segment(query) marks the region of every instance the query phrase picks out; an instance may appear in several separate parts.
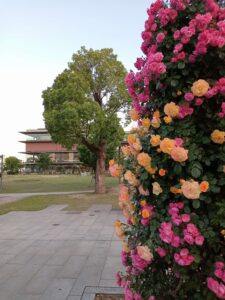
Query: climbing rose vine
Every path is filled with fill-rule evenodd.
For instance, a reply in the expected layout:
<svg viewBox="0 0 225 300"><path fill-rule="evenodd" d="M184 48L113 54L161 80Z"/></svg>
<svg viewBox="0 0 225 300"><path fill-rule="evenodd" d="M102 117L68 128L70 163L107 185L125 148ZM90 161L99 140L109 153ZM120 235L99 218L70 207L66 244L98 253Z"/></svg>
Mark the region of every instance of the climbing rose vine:
<svg viewBox="0 0 225 300"><path fill-rule="evenodd" d="M168 1L156 0L147 11L148 16L142 36L143 42L141 46L143 57L137 59L135 65L137 72L131 71L125 78L129 94L133 99L133 108L130 112L131 119L137 122L137 127L132 129L127 139L127 145L122 147L123 157L122 163L109 162L112 175L121 177L119 204L128 223L115 222L116 233L123 242L122 261L125 271L117 273L118 284L124 288L126 300L131 300L210 299L225 299L225 11L215 0L174 0Z"/></svg>

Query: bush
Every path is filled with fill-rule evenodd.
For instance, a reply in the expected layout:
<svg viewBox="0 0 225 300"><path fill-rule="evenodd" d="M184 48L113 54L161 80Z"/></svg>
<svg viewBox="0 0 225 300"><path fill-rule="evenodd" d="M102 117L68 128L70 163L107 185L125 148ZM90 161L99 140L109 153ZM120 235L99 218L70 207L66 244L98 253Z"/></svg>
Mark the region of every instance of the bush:
<svg viewBox="0 0 225 300"><path fill-rule="evenodd" d="M128 145L123 147L124 160L122 166L110 162L110 172L115 175L121 173L122 177L119 200L128 224L116 221L115 225L117 234L124 242L122 261L126 268L126 274L118 273L118 284L124 286L126 299L180 299L225 299L225 155L225 99L225 11L213 0L173 0L169 2L158 0L150 6L142 37L144 41L141 47L144 54L144 58L138 58L135 64L138 71L128 73L126 80L129 94L133 97L134 108L131 112L131 119L138 121L138 126L128 137Z"/></svg>

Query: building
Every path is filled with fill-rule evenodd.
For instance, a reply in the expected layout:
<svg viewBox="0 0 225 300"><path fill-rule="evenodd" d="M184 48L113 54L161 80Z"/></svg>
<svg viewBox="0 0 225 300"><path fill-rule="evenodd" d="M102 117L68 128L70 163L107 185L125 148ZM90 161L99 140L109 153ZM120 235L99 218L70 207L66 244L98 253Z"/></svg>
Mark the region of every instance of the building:
<svg viewBox="0 0 225 300"><path fill-rule="evenodd" d="M59 144L55 144L52 140L50 135L45 128L41 128L37 129L29 129L25 131L21 131L20 133L26 135L26 140L20 141L25 144L25 152L20 152L26 155L25 170L28 172L33 172L37 171L37 167L35 159L39 154L44 153L48 153L52 161L51 170L53 171L57 171L69 173L80 173L82 165L79 159L77 148L77 145L73 145L72 149L69 150L63 147Z"/></svg>

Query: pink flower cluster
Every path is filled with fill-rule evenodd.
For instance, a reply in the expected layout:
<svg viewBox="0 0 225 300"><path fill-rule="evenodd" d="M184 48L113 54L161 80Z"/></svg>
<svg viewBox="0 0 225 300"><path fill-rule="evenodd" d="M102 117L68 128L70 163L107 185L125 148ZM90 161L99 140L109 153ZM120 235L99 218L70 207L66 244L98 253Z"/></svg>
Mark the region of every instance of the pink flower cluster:
<svg viewBox="0 0 225 300"><path fill-rule="evenodd" d="M177 10L180 11L185 10L187 4L190 3L190 0L171 0L171 6Z"/></svg>
<svg viewBox="0 0 225 300"><path fill-rule="evenodd" d="M218 115L220 118L224 118L225 116L225 102L223 102L221 106L221 113L220 111Z"/></svg>
<svg viewBox="0 0 225 300"><path fill-rule="evenodd" d="M147 77L150 80L157 78L159 78L162 73L163 75L166 71L166 67L164 63L162 62L164 57L162 53L160 52L152 53L151 51L148 56L147 60L144 67L143 68L142 73L145 78Z"/></svg>
<svg viewBox="0 0 225 300"><path fill-rule="evenodd" d="M173 224L178 226L182 224L183 222L186 223L190 221L190 216L187 214L179 214L180 210L184 208L184 203L180 202L178 203L170 203L168 212L171 216L171 217Z"/></svg>
<svg viewBox="0 0 225 300"><path fill-rule="evenodd" d="M159 230L160 234L159 235L161 240L166 243L172 245L172 246L177 248L178 247L182 244L181 238L175 234L175 233L172 229L172 223L167 222L163 222L161 225L161 228Z"/></svg>
<svg viewBox="0 0 225 300"><path fill-rule="evenodd" d="M195 259L194 256L190 255L189 254L189 250L186 248L182 248L184 249L181 249L180 253L175 253L174 255L174 259L176 263L182 266L189 266L194 260Z"/></svg>
<svg viewBox="0 0 225 300"><path fill-rule="evenodd" d="M167 253L166 250L160 247L157 247L156 251L160 257L165 257Z"/></svg>
<svg viewBox="0 0 225 300"><path fill-rule="evenodd" d="M142 300L142 298L140 294L136 293L135 293L132 291L127 287L126 286L124 291L125 299L126 300Z"/></svg>
<svg viewBox="0 0 225 300"><path fill-rule="evenodd" d="M222 283L225 283L225 272L224 263L219 261L215 263L215 268L214 275L222 281L219 282L211 277L209 277L207 278L207 282L208 288L214 292L219 299L225 299L225 285Z"/></svg>
<svg viewBox="0 0 225 300"><path fill-rule="evenodd" d="M177 11L175 9L165 8L161 8L159 11L159 18L160 22L163 27L167 25L169 22L173 23L175 22L178 15Z"/></svg>
<svg viewBox="0 0 225 300"><path fill-rule="evenodd" d="M132 264L135 269L142 272L151 262L141 258L138 254L132 254L131 256L132 260Z"/></svg>
<svg viewBox="0 0 225 300"><path fill-rule="evenodd" d="M194 111L195 110L186 103L184 104L179 106L179 112L178 117L179 119L183 119L188 116L193 114Z"/></svg>
<svg viewBox="0 0 225 300"><path fill-rule="evenodd" d="M194 224L190 223L189 223L183 231L184 237L184 241L191 245L195 244L199 246L202 246L204 242L204 238L199 232L197 228Z"/></svg>

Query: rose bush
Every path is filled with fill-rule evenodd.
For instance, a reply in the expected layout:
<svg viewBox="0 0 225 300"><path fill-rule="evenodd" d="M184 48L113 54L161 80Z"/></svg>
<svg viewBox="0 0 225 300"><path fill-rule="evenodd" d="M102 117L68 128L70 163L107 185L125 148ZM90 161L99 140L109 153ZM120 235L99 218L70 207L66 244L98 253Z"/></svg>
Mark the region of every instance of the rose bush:
<svg viewBox="0 0 225 300"><path fill-rule="evenodd" d="M144 55L135 62L137 72L131 71L125 78L129 94L133 97L133 108L130 114L132 119L137 122L137 128L132 129L127 145L122 148L124 158L122 164L111 163L112 174L122 176L120 197L121 207L127 220L127 225L116 221L116 230L120 238L124 240L126 246L122 253L122 257L127 273L117 273L118 284L124 288L126 299L150 300L191 299L225 299L225 135L225 11L215 0L174 0L168 1L156 0L147 11L148 16L142 36L143 40L141 47Z"/></svg>

